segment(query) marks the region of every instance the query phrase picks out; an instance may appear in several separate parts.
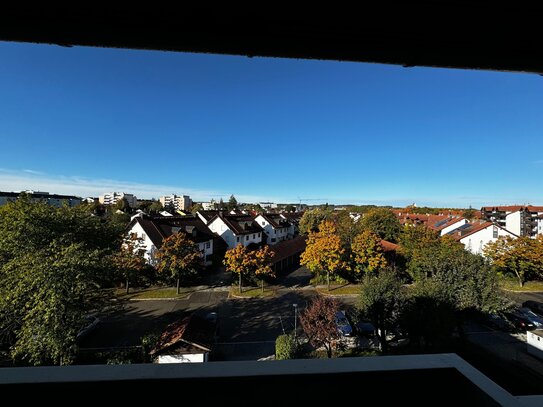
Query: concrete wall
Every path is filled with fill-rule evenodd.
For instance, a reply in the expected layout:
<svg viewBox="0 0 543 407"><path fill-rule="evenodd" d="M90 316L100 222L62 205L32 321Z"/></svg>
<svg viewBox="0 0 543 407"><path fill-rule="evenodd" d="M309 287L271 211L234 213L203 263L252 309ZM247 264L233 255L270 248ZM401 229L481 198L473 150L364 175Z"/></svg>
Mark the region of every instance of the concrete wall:
<svg viewBox="0 0 543 407"><path fill-rule="evenodd" d="M162 355L157 358L157 363L161 364L168 363L200 363L207 362L208 358L208 353L199 353L195 354L191 354L169 355Z"/></svg>
<svg viewBox="0 0 543 407"><path fill-rule="evenodd" d="M527 349L528 353L541 359L543 359L543 330L538 330L536 331L527 331Z"/></svg>
<svg viewBox="0 0 543 407"><path fill-rule="evenodd" d="M506 219L505 228L515 234L519 236L521 235L521 212L519 211L515 211L517 212L513 212L506 215Z"/></svg>

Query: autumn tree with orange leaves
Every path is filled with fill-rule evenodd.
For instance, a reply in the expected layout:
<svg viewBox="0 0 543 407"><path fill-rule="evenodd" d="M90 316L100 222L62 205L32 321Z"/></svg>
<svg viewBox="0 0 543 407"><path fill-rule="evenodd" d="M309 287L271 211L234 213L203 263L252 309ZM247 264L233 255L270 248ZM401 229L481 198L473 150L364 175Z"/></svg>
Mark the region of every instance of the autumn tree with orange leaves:
<svg viewBox="0 0 543 407"><path fill-rule="evenodd" d="M242 277L243 275L247 276L254 275L261 280L261 286L263 292L263 285L265 276L273 276L273 270L271 266L274 254L266 245L262 249L251 251L241 244L240 244L234 248L227 251L223 262L227 269L239 275L239 292L242 293Z"/></svg>
<svg viewBox="0 0 543 407"><path fill-rule="evenodd" d="M320 224L318 232L310 232L308 238L306 249L302 254L300 262L311 271L319 274L326 273L328 290L330 290L330 274L335 273L339 270L349 267L344 260L345 250L342 246L341 240L337 233L336 227L332 221L326 220Z"/></svg>
<svg viewBox="0 0 543 407"><path fill-rule="evenodd" d="M370 230L365 230L354 238L351 247L352 254L351 254L354 265L354 270L360 274L364 272L373 272L383 269L388 265L385 257L383 248L381 245L381 238Z"/></svg>
<svg viewBox="0 0 543 407"><path fill-rule="evenodd" d="M156 254L157 264L157 270L160 272L170 273L172 277L177 279L177 295L180 291L180 281L181 277L189 277L196 274L198 269L202 264L202 254L199 249L197 244L188 238L184 232L179 232L164 239L162 245Z"/></svg>

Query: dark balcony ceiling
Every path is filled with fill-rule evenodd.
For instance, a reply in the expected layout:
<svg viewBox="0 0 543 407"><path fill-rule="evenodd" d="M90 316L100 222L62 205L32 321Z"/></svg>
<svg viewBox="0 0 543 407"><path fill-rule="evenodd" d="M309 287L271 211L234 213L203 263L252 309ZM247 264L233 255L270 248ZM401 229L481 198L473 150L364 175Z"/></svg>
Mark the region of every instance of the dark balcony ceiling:
<svg viewBox="0 0 543 407"><path fill-rule="evenodd" d="M74 9L70 2L65 6L46 4L27 6L4 6L0 18L0 40L42 43L70 46L74 45L261 56L386 63L407 66L427 66L531 72L543 73L543 49L541 42L543 32L541 3L520 1L511 2L432 1L376 2L370 6L363 2L349 7L336 4L320 7L312 6L301 12L291 7L266 8L262 3L257 6L187 6L181 2L181 8L163 3L150 3L102 6L94 2L87 2Z"/></svg>

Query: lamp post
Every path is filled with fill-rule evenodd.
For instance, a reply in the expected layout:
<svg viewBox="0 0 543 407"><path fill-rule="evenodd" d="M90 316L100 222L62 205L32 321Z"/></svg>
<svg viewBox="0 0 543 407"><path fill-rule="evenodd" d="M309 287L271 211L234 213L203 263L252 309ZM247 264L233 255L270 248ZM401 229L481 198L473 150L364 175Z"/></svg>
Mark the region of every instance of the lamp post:
<svg viewBox="0 0 543 407"><path fill-rule="evenodd" d="M293 304L294 310L294 340L296 344L297 342L297 305L299 305L295 303Z"/></svg>

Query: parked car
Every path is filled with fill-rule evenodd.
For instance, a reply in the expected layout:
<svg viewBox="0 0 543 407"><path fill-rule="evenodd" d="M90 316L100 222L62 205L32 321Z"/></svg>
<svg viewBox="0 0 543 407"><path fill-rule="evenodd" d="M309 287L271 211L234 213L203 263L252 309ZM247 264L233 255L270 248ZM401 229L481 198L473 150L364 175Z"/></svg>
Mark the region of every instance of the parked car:
<svg viewBox="0 0 543 407"><path fill-rule="evenodd" d="M81 328L76 337L76 340L81 340L97 327L100 322L100 319L95 315L89 315L85 316L85 323L83 327Z"/></svg>
<svg viewBox="0 0 543 407"><path fill-rule="evenodd" d="M528 308L523 307L518 310L519 313L535 325L536 329L540 329L543 328L543 318L542 318Z"/></svg>
<svg viewBox="0 0 543 407"><path fill-rule="evenodd" d="M375 328L371 322L363 320L359 320L355 325L355 328L358 335L366 337L373 336L375 333Z"/></svg>
<svg viewBox="0 0 543 407"><path fill-rule="evenodd" d="M525 301L522 305L522 307L527 308L528 308L535 313L541 316L543 315L543 303L531 300L527 300L529 301Z"/></svg>
<svg viewBox="0 0 543 407"><path fill-rule="evenodd" d="M338 331L339 332L341 336L349 337L353 335L353 331L352 327L347 318L344 311L340 310L341 311L337 311L335 319L336 324Z"/></svg>
<svg viewBox="0 0 543 407"><path fill-rule="evenodd" d="M528 319L517 311L513 311L515 312L511 312L505 313L505 317L512 323L517 330L525 331L528 330L533 330L536 328L534 324Z"/></svg>

